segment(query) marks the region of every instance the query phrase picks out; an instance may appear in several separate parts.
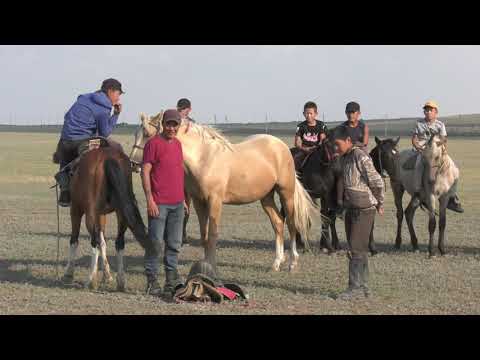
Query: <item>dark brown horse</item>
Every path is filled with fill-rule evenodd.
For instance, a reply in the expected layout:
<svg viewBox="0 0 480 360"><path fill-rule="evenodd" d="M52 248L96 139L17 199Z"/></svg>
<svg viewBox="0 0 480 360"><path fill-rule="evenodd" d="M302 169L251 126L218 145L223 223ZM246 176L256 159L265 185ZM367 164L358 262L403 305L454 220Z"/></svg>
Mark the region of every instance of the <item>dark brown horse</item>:
<svg viewBox="0 0 480 360"><path fill-rule="evenodd" d="M118 231L116 240L117 264L117 289L122 292L125 288L125 281L123 265L124 235L127 227L131 230L137 240L146 251L153 251L133 192L131 163L127 155L117 149L110 147L102 147L83 154L70 183L71 199L71 207L70 211L72 227L69 258L65 273L64 280L73 281L75 261L82 216L85 215L85 223L91 238L92 253L89 277L86 285L94 289L98 287L97 276L97 266L99 254L103 263L103 280L110 281L112 280L106 254L106 244L104 236L106 221L106 215L115 211L117 216L118 224Z"/></svg>

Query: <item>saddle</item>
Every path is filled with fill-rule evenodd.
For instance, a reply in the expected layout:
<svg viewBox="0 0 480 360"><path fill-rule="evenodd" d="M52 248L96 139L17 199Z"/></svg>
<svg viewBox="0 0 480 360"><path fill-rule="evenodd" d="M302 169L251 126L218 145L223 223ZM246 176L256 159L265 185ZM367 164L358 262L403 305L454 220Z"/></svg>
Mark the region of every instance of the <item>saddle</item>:
<svg viewBox="0 0 480 360"><path fill-rule="evenodd" d="M248 299L248 294L236 284L228 283L223 284L216 280L215 274L210 264L205 261L198 261L193 264L185 284L176 288L174 298L177 303L182 302L210 302L221 303L225 300Z"/></svg>

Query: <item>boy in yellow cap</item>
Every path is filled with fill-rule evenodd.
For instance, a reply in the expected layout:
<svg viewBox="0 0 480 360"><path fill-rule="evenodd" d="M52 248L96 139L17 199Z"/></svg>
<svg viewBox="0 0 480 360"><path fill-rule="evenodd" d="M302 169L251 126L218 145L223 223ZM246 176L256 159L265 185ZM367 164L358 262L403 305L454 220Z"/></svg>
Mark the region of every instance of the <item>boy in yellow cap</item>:
<svg viewBox="0 0 480 360"><path fill-rule="evenodd" d="M413 150L416 154L415 171L415 175L413 179L414 187L415 191L414 196L418 197L422 187L424 167L421 155L420 155L430 137L431 133L435 133L443 137L448 137L444 123L438 120L438 106L436 102L432 101L427 101L423 107L425 117L421 120L418 121L412 135L412 140ZM462 214L464 211L462 207L457 194L451 198L447 207L449 209Z"/></svg>

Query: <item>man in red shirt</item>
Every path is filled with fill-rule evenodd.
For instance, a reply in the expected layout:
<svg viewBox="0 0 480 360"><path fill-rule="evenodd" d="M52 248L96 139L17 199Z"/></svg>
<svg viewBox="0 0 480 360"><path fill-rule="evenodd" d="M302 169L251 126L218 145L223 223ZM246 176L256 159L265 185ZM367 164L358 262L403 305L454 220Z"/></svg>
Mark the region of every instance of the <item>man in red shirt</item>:
<svg viewBox="0 0 480 360"><path fill-rule="evenodd" d="M175 138L182 120L178 110L167 110L163 115L162 123L163 127L162 133L155 136L146 143L143 156L142 177L142 183L147 202L149 236L155 246L155 252L151 254L145 254L145 273L147 277L147 293L158 296L162 292L158 282L159 255L161 251L161 241L165 238L164 263L166 280L163 292L165 296L172 297L176 285L181 282L177 271L178 255L181 246L184 215L184 179L183 156L181 143Z"/></svg>

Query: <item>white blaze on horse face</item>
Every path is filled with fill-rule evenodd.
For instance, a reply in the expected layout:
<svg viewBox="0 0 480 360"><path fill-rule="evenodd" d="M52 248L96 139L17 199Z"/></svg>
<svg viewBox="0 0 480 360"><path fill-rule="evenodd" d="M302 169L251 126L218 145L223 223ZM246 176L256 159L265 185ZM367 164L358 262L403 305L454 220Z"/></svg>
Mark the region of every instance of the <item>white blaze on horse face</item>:
<svg viewBox="0 0 480 360"><path fill-rule="evenodd" d="M392 148L392 153L393 155L397 154L397 151L393 149Z"/></svg>

